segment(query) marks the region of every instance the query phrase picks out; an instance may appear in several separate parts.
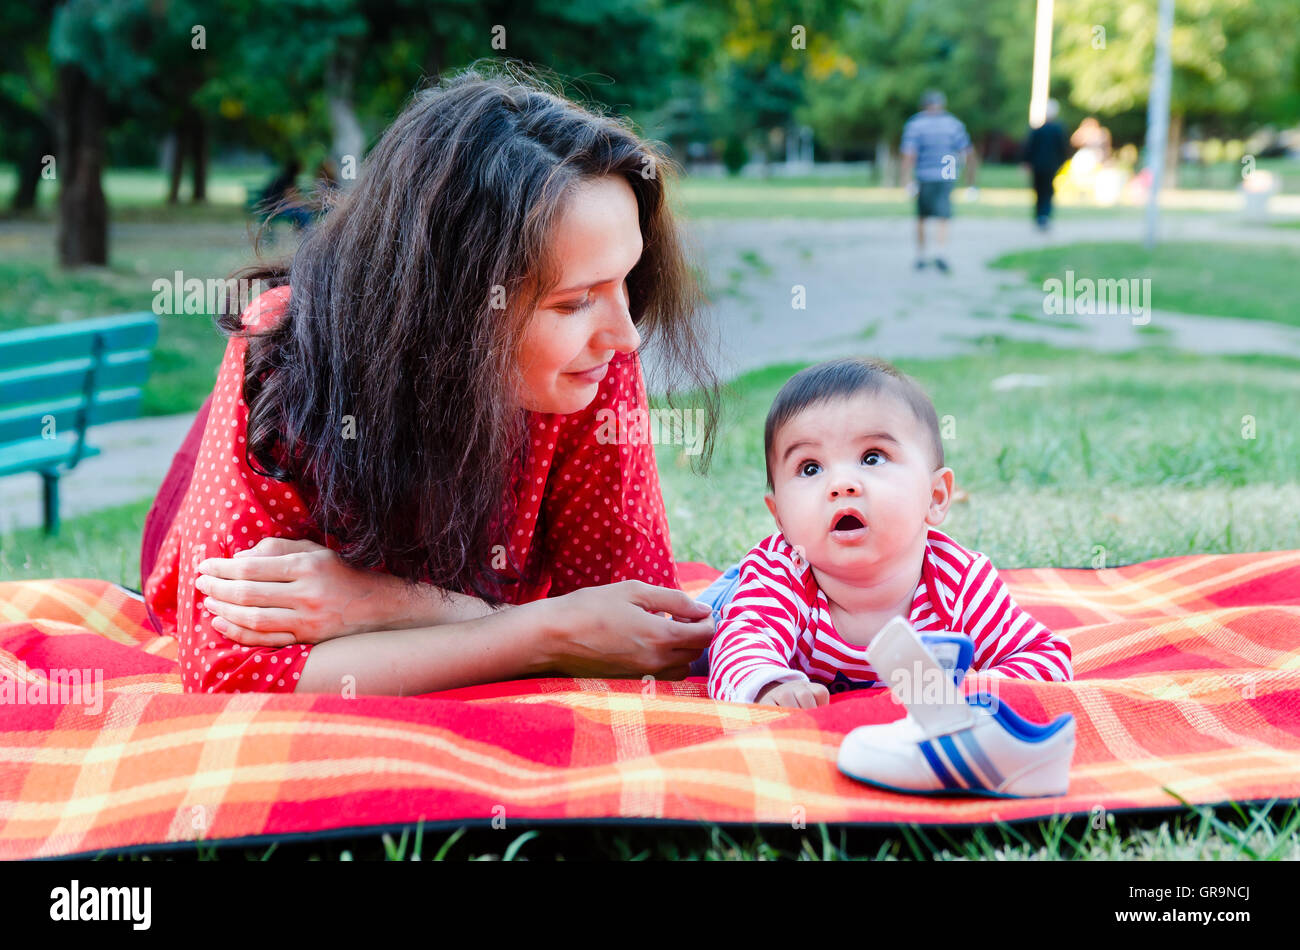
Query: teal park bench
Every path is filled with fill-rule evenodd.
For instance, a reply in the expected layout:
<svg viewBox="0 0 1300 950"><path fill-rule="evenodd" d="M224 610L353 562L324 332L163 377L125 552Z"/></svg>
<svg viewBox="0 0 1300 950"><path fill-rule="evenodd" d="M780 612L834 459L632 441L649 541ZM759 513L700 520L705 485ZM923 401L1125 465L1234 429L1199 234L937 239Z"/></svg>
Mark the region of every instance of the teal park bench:
<svg viewBox="0 0 1300 950"><path fill-rule="evenodd" d="M44 480L44 517L46 534L57 534L59 525L59 477L84 459L101 453L86 441L86 431L90 426L138 416L152 349L158 333L158 318L152 312L144 312L0 332L0 478L21 472L38 471Z"/></svg>

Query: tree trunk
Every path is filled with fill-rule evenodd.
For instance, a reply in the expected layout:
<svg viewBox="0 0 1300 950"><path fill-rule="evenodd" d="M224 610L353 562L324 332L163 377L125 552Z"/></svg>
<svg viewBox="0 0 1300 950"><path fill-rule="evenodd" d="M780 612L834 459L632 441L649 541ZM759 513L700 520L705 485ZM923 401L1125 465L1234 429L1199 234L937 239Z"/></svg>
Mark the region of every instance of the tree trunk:
<svg viewBox="0 0 1300 950"><path fill-rule="evenodd" d="M208 167L208 132L204 118L197 108L193 108L190 143L192 164L192 203L206 203L206 179Z"/></svg>
<svg viewBox="0 0 1300 950"><path fill-rule="evenodd" d="M1181 148L1183 136L1183 115L1176 113L1171 113L1169 120L1169 124L1165 163L1166 167L1165 172L1164 187L1176 188L1178 184L1178 175L1181 159Z"/></svg>
<svg viewBox="0 0 1300 950"><path fill-rule="evenodd" d="M59 71L58 162L55 175L60 183L58 243L60 263L63 268L107 264L107 207L102 187L102 173L104 164L106 103L104 93L76 65L65 65Z"/></svg>
<svg viewBox="0 0 1300 950"><path fill-rule="evenodd" d="M170 153L169 176L169 183L167 204L174 205L178 203L180 188L183 176L184 157L187 150L187 133L184 120L178 122L172 133L173 146Z"/></svg>
<svg viewBox="0 0 1300 950"><path fill-rule="evenodd" d="M352 167L359 167L362 159L365 146L365 137L356 115L353 99L353 79L356 55L354 50L344 48L339 50L331 60L327 70L326 89L327 105L333 133L333 158L340 168L344 167L348 156L352 156ZM347 189L352 183L350 179L341 178L340 186Z"/></svg>
<svg viewBox="0 0 1300 950"><path fill-rule="evenodd" d="M447 40L434 24L434 28L430 30L432 37L429 42L424 71L430 82L435 83L439 80L444 67L447 61L447 55L446 51Z"/></svg>
<svg viewBox="0 0 1300 950"><path fill-rule="evenodd" d="M48 127L42 125L39 132L34 132L28 148L22 154L17 164L17 186L12 199L11 208L13 212L20 213L34 210L39 186L45 166L45 156L54 154L55 148L54 136Z"/></svg>

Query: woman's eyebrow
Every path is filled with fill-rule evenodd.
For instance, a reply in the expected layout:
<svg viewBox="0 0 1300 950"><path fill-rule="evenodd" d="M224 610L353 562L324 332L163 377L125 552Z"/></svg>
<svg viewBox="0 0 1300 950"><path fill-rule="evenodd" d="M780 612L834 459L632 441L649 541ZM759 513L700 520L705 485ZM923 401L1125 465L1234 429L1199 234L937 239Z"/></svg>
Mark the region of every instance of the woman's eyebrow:
<svg viewBox="0 0 1300 950"><path fill-rule="evenodd" d="M579 290L586 290L598 285L608 282L608 280L599 280L588 283L580 284L570 287L557 290L552 292L551 296L559 296Z"/></svg>
<svg viewBox="0 0 1300 950"><path fill-rule="evenodd" d="M570 287L553 291L549 296L558 296L580 290L586 290L592 287L607 283L619 278L612 277L578 284ZM644 255L644 246L642 252L630 268L624 273L623 277L625 279L641 260Z"/></svg>

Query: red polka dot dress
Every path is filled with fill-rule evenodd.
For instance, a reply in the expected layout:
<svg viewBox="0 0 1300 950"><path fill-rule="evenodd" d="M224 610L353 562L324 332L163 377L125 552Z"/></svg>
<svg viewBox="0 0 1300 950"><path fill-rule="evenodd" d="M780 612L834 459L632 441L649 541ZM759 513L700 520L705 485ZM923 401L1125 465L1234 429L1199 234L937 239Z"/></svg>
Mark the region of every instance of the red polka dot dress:
<svg viewBox="0 0 1300 950"><path fill-rule="evenodd" d="M524 462L515 470L515 523L507 528L513 564L522 565L534 557L541 566L539 583L506 585L502 595L514 604L626 579L679 588L652 445L633 428L609 423L635 417L648 403L638 355L616 354L591 406L568 415L529 413L530 446ZM194 586L198 564L208 557L228 557L268 536L302 538L337 547L314 523L296 486L258 475L248 467L246 457L247 408L241 396L247 340L232 337L226 348L189 488L162 544L156 564L144 585L144 597L166 633L178 638L180 670L186 692L293 692L312 646L301 644L280 648L242 646L213 629L201 594ZM266 291L252 303L242 318L250 328L265 328L280 317L289 298L288 286Z"/></svg>

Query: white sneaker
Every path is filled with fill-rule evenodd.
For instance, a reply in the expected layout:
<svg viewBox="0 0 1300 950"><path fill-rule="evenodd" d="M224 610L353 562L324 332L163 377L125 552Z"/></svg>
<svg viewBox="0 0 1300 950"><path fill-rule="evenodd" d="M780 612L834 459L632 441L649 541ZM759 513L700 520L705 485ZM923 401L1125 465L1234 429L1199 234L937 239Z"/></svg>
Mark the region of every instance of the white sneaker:
<svg viewBox="0 0 1300 950"><path fill-rule="evenodd" d="M1065 795L1069 782L1069 769L1075 746L1075 723L1073 715L1066 712L1048 724L1033 723L1020 717L1003 701L985 692L967 696L967 704L976 712L973 726L929 735L911 714L892 723L862 726L848 732L840 747L837 764L843 774L871 785L895 791L937 795L979 795L1011 798Z"/></svg>
<svg viewBox="0 0 1300 950"><path fill-rule="evenodd" d="M861 726L849 732L841 743L837 760L839 771L854 779L893 791L940 795L976 794L997 797L1036 797L1065 794L1075 742L1074 715L1065 713L1045 725L1024 720L996 696L985 692L963 697L958 693L920 689L928 673L946 674L959 684L970 660L969 638L959 634L942 637L919 636L907 621L898 616L885 626L869 648L867 659L909 711L903 719L891 723ZM953 659L938 660L937 654L959 649Z"/></svg>

